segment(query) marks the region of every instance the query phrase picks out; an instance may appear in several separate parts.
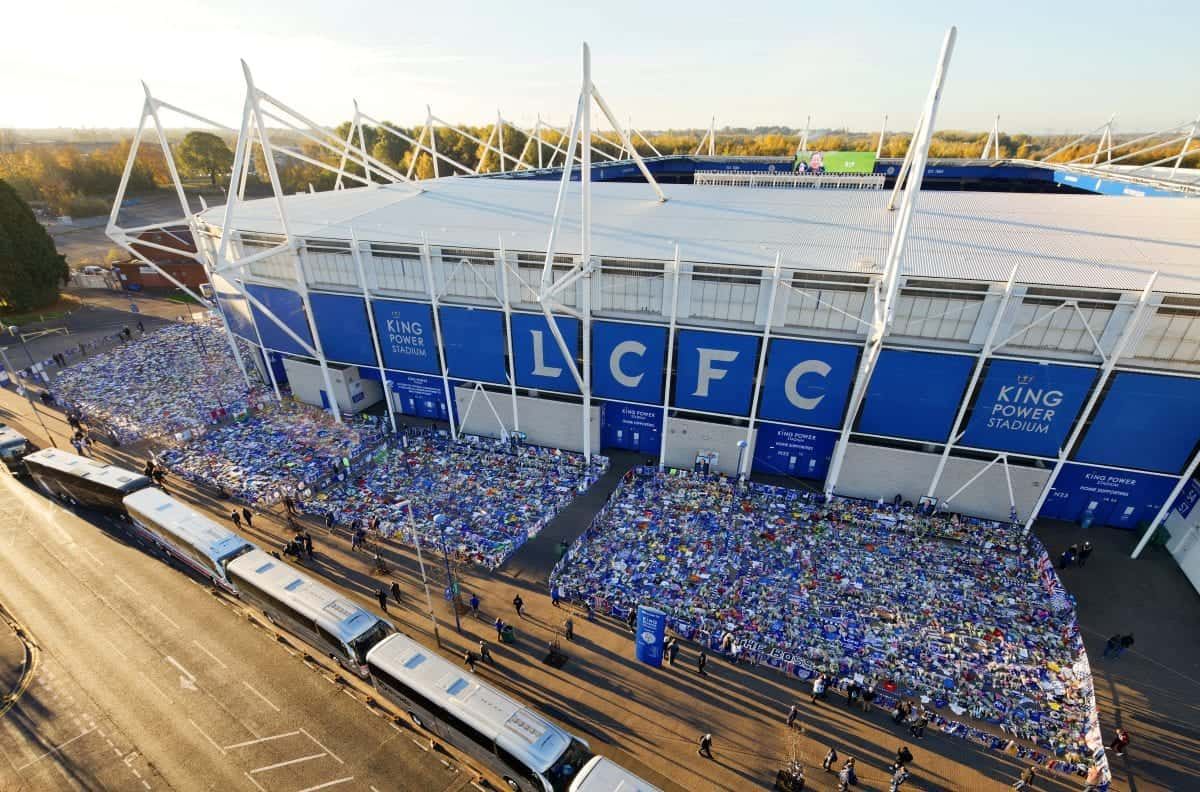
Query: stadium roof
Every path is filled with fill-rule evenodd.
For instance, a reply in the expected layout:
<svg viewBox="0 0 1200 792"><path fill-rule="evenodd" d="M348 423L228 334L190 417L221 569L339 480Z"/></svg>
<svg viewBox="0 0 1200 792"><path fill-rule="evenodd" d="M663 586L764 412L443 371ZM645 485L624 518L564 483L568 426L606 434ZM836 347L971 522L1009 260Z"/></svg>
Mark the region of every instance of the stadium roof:
<svg viewBox="0 0 1200 792"><path fill-rule="evenodd" d="M1004 282L1014 263L1020 263L1019 283L1140 291L1152 270L1161 272L1155 291L1200 293L1200 202L1189 199L1152 199L1071 195L937 191L920 195L902 270L917 277ZM778 249L787 268L873 274L881 270L897 213L886 211L887 190L779 190L670 184L668 203L658 204L646 184L593 183L593 253L599 257L666 260L678 241L683 260L735 266L770 266ZM417 244L424 234L432 245L495 249L502 238L507 251L545 251L558 183L453 177L421 182L421 191L399 184L290 196L284 200L292 234L308 238L348 239L352 228L361 241ZM243 231L282 234L273 199L257 199L238 205L234 224ZM578 253L579 184L569 191L556 253ZM210 209L202 215L206 223L221 225L222 208Z"/></svg>

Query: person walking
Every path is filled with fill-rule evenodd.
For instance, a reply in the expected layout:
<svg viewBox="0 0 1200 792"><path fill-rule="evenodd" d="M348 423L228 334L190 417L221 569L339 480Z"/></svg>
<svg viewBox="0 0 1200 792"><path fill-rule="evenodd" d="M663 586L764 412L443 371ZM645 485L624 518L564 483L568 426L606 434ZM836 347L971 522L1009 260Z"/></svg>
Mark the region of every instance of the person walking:
<svg viewBox="0 0 1200 792"><path fill-rule="evenodd" d="M231 519L236 528L240 529L241 525L241 515L236 509L231 512Z"/></svg>
<svg viewBox="0 0 1200 792"><path fill-rule="evenodd" d="M550 588L551 599L552 601L552 606L556 608L560 607L560 602L559 591L558 587L552 585Z"/></svg>
<svg viewBox="0 0 1200 792"><path fill-rule="evenodd" d="M848 792L850 786L856 786L858 783L854 758L850 757L846 761L838 775L838 792Z"/></svg>
<svg viewBox="0 0 1200 792"><path fill-rule="evenodd" d="M1125 757L1127 747L1130 741L1128 733L1122 728L1117 728L1115 736L1113 740L1109 746L1109 750L1113 751L1117 757Z"/></svg>
<svg viewBox="0 0 1200 792"><path fill-rule="evenodd" d="M707 673L705 669L708 657L706 651L701 650L697 658L697 669L700 676L707 676Z"/></svg>
<svg viewBox="0 0 1200 792"><path fill-rule="evenodd" d="M675 651L676 639L673 637L667 640L664 646L664 653L669 666L674 666L675 658Z"/></svg>
<svg viewBox="0 0 1200 792"><path fill-rule="evenodd" d="M1119 633L1113 635L1107 639L1104 651L1102 656L1107 658L1111 654L1115 656L1119 654L1120 650L1120 642L1122 637Z"/></svg>
<svg viewBox="0 0 1200 792"><path fill-rule="evenodd" d="M479 656L481 660L490 664L494 665L494 661L490 652L490 648L485 640L480 639L479 644Z"/></svg>
<svg viewBox="0 0 1200 792"><path fill-rule="evenodd" d="M637 611L636 607L631 607L626 620L628 626L631 633L636 632L636 625Z"/></svg>
<svg viewBox="0 0 1200 792"><path fill-rule="evenodd" d="M831 745L822 762L822 768L827 772L833 772L833 765L838 761L838 755L835 747Z"/></svg>
<svg viewBox="0 0 1200 792"><path fill-rule="evenodd" d="M497 633L497 640L502 641L503 631L506 625L502 618L498 616L495 620L493 625Z"/></svg>
<svg viewBox="0 0 1200 792"><path fill-rule="evenodd" d="M897 749L894 767L904 766L913 761L913 755L907 746L903 745Z"/></svg>
<svg viewBox="0 0 1200 792"><path fill-rule="evenodd" d="M826 693L827 679L826 674L822 673L814 679L812 692L810 701L815 704L818 698L824 698Z"/></svg>
<svg viewBox="0 0 1200 792"><path fill-rule="evenodd" d="M793 703L790 708L786 720L786 724L789 728L793 727L798 717L799 713L798 707L796 703Z"/></svg>
<svg viewBox="0 0 1200 792"><path fill-rule="evenodd" d="M332 531L335 525L335 519L332 510L326 513L324 523L327 531L333 532Z"/></svg>
<svg viewBox="0 0 1200 792"><path fill-rule="evenodd" d="M381 588L376 591L380 607L386 613L388 612L387 601L387 590Z"/></svg>
<svg viewBox="0 0 1200 792"><path fill-rule="evenodd" d="M1093 550L1093 544L1089 541L1085 541L1081 547L1078 554L1077 565L1080 567L1084 567Z"/></svg>
<svg viewBox="0 0 1200 792"><path fill-rule="evenodd" d="M861 703L861 708L863 713L869 713L872 711L873 703L876 697L875 681L871 680L863 689Z"/></svg>
<svg viewBox="0 0 1200 792"><path fill-rule="evenodd" d="M480 601L476 593L473 592L469 602L470 609L474 618L479 619L480 615L479 611Z"/></svg>
<svg viewBox="0 0 1200 792"><path fill-rule="evenodd" d="M910 727L910 732L915 739L923 739L924 730L928 723L928 717L924 705L920 705L918 712Z"/></svg>
<svg viewBox="0 0 1200 792"><path fill-rule="evenodd" d="M1016 782L1011 787L1016 790L1032 790L1036 775L1036 767L1031 765L1023 771Z"/></svg>
<svg viewBox="0 0 1200 792"><path fill-rule="evenodd" d="M307 556L310 560L314 558L313 541L311 535L307 530L302 536L305 552Z"/></svg>
<svg viewBox="0 0 1200 792"><path fill-rule="evenodd" d="M467 649L464 654L464 660L466 665L473 674L476 670L476 664L478 659L474 651Z"/></svg>
<svg viewBox="0 0 1200 792"><path fill-rule="evenodd" d="M699 746L697 752L698 755L703 756L710 759L714 758L711 752L712 743L713 741L711 733L704 733L699 740Z"/></svg>
<svg viewBox="0 0 1200 792"><path fill-rule="evenodd" d="M247 506L242 507L242 515L248 528L252 528L252 519L253 515L251 511Z"/></svg>
<svg viewBox="0 0 1200 792"><path fill-rule="evenodd" d="M567 640L572 642L574 639L574 622L572 616L568 615L564 622L564 633Z"/></svg>
<svg viewBox="0 0 1200 792"><path fill-rule="evenodd" d="M390 588L392 597L398 606L401 602L401 590L398 582L393 580Z"/></svg>
<svg viewBox="0 0 1200 792"><path fill-rule="evenodd" d="M889 788L889 792L899 792L901 786L909 779L911 775L905 767L901 765L896 768L891 778Z"/></svg>
<svg viewBox="0 0 1200 792"><path fill-rule="evenodd" d="M520 595L518 594L513 597L512 603L517 614L521 619L525 619L524 608L524 602Z"/></svg>
<svg viewBox="0 0 1200 792"><path fill-rule="evenodd" d="M1118 656L1123 653L1134 645L1134 636L1131 634L1127 634L1120 639L1119 651L1114 657Z"/></svg>

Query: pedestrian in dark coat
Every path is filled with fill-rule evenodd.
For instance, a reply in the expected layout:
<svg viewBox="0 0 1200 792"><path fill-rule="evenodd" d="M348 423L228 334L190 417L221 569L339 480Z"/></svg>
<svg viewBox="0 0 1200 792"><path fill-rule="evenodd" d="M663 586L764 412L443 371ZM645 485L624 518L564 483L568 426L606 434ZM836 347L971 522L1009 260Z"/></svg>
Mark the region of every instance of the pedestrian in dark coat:
<svg viewBox="0 0 1200 792"><path fill-rule="evenodd" d="M1093 544L1089 541L1085 541L1079 551L1077 563L1079 567L1084 567L1093 550Z"/></svg>
<svg viewBox="0 0 1200 792"><path fill-rule="evenodd" d="M252 527L252 519L253 515L251 511L248 507L243 507L242 511L242 515L245 521L248 528Z"/></svg>
<svg viewBox="0 0 1200 792"><path fill-rule="evenodd" d="M401 601L401 590L398 582L394 581L391 584L391 594L397 605L399 605Z"/></svg>
<svg viewBox="0 0 1200 792"><path fill-rule="evenodd" d="M494 627L497 633L497 641L501 640L505 624L501 617L497 617L494 622Z"/></svg>
<svg viewBox="0 0 1200 792"><path fill-rule="evenodd" d="M564 622L564 633L567 640L572 642L574 639L574 626L573 617L568 616Z"/></svg>
<svg viewBox="0 0 1200 792"><path fill-rule="evenodd" d="M523 600L519 594L514 596L512 601L514 608L520 618L525 618L524 609L524 604Z"/></svg>
<svg viewBox="0 0 1200 792"><path fill-rule="evenodd" d="M835 748L831 745L822 762L822 768L827 772L832 772L832 767L839 757Z"/></svg>
<svg viewBox="0 0 1200 792"><path fill-rule="evenodd" d="M838 787L839 792L847 792L850 786L855 786L859 783L856 774L855 761L853 757L847 759L838 775L839 784Z"/></svg>
<svg viewBox="0 0 1200 792"><path fill-rule="evenodd" d="M913 761L913 755L907 746L902 746L897 750L896 755L895 766L904 766Z"/></svg>
<svg viewBox="0 0 1200 792"><path fill-rule="evenodd" d="M380 607L385 613L388 612L387 601L387 592L384 588L377 589L377 597Z"/></svg>
<svg viewBox="0 0 1200 792"><path fill-rule="evenodd" d="M798 707L794 702L791 706L786 719L786 724L789 728L793 726L798 717L799 712Z"/></svg>
<svg viewBox="0 0 1200 792"><path fill-rule="evenodd" d="M713 743L712 736L709 732L700 737L699 742L698 755L711 759L713 758L711 751L712 741Z"/></svg>
<svg viewBox="0 0 1200 792"><path fill-rule="evenodd" d="M707 653L703 650L701 650L697 658L697 665L698 673L703 676L707 675L705 668L707 663Z"/></svg>
<svg viewBox="0 0 1200 792"><path fill-rule="evenodd" d="M236 509L231 512L231 519L236 528L241 528L241 515Z"/></svg>
<svg viewBox="0 0 1200 792"><path fill-rule="evenodd" d="M306 555L310 559L314 558L313 543L312 538L309 532L305 531L302 537Z"/></svg>
<svg viewBox="0 0 1200 792"><path fill-rule="evenodd" d="M1126 749L1130 741L1128 733L1122 728L1117 728L1115 737L1109 747L1118 757L1125 757Z"/></svg>
<svg viewBox="0 0 1200 792"><path fill-rule="evenodd" d="M464 652L464 659L465 663L471 672L475 672L478 659L476 655L472 650L469 649Z"/></svg>
<svg viewBox="0 0 1200 792"><path fill-rule="evenodd" d="M627 624L631 632L636 632L636 624L637 612L636 608L632 607L631 608L627 617Z"/></svg>
<svg viewBox="0 0 1200 792"><path fill-rule="evenodd" d="M469 603L473 616L478 619L479 617L479 611L480 601L476 593L472 593Z"/></svg>

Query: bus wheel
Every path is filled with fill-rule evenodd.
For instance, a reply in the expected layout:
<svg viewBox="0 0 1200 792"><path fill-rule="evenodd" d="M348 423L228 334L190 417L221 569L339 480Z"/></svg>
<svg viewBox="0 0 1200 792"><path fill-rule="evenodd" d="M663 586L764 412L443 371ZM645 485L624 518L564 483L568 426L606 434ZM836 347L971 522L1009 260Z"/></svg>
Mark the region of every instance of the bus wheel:
<svg viewBox="0 0 1200 792"><path fill-rule="evenodd" d="M423 723L420 717L413 711L409 711L409 716L414 725L421 729L425 728Z"/></svg>
<svg viewBox="0 0 1200 792"><path fill-rule="evenodd" d="M504 775L503 779L509 788L515 792L520 792L521 789L519 785L513 778Z"/></svg>

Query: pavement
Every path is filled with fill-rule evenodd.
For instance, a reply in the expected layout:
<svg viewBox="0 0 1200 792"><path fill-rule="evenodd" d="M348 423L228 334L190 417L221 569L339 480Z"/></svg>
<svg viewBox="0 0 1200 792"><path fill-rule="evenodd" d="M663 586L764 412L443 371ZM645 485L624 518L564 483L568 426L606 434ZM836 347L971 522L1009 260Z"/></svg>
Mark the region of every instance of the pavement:
<svg viewBox="0 0 1200 792"><path fill-rule="evenodd" d="M8 619L0 619L0 713L19 696L26 670L27 660L25 643Z"/></svg>
<svg viewBox="0 0 1200 792"><path fill-rule="evenodd" d="M886 767L899 744L909 744L916 756L910 790L1008 789L1022 767L1011 758L934 732L915 744L881 712L866 714L835 703L808 704L807 687L769 670L710 660L707 677L695 673L695 648L685 646L675 667L654 669L634 661L631 636L624 624L604 619L591 623L575 612L576 641L563 646L570 659L559 669L542 662L568 611L551 605L544 576L557 557L557 542L583 531L603 499L604 479L494 573L464 567L455 571L466 598L476 591L482 600L482 619L461 616L461 635L448 603L437 595L447 584L442 558L432 551L424 554L444 653L455 660L482 638L490 642L498 665L481 667L484 677L587 739L597 749L665 789L716 790L770 787L777 768L796 755L809 769L808 789L834 789L837 783L818 766L829 744L858 759L863 789L886 789ZM1200 598L1162 548L1151 548L1140 562L1126 558L1136 537L1122 531L1095 528L1087 535L1097 547L1087 568L1066 571L1063 582L1078 598L1080 619L1096 674L1105 735L1120 723L1134 738L1127 758L1113 761L1117 790L1154 791L1187 789L1200 774L1200 669ZM377 576L371 559L350 549L349 536L309 523L318 558L305 566L376 612L375 592L396 580L404 591L404 604L390 606L388 616L419 641L435 646L416 557L405 547L386 542L382 553L391 571ZM199 678L213 669L194 649L169 643L173 635L156 633L139 642L140 654L160 675L164 693L180 674L160 656L167 653ZM227 663L244 648L234 638L223 638L221 618L169 611L189 638L203 643ZM254 738L225 712L201 712L196 722L212 740L198 739L196 749L227 746ZM262 512L241 533L263 546L280 545L293 535L275 513ZM305 708L307 691L299 682L275 683L256 677L248 680L281 708ZM136 590L156 592L181 575L155 561L127 580ZM171 493L224 520L231 504L192 487L178 487L168 480ZM1134 650L1116 662L1100 659L1102 640L1112 632L1133 630L1138 636ZM1080 539L1077 525L1039 524L1038 532L1051 550ZM27 404L8 391L0 392L0 407L21 429L32 427ZM140 468L146 447L101 448L104 457ZM515 624L519 640L513 645L497 645L491 622L498 615ZM1082 782L1047 774L1039 779L1038 790L1077 790ZM714 733L713 761L694 756L699 734ZM788 731L783 722L789 706L799 699L801 729ZM66 427L55 412L46 411L50 431L66 436ZM515 615L510 600L519 592L526 603L527 619ZM210 640L232 641L227 657L207 644ZM169 745L155 744L151 756L175 757ZM142 616L149 626L161 621L151 610ZM617 454L613 468L637 461ZM4 601L7 582L0 578L0 601ZM7 544L0 532L0 560ZM29 588L46 588L31 577ZM253 724L263 736L268 726Z"/></svg>

